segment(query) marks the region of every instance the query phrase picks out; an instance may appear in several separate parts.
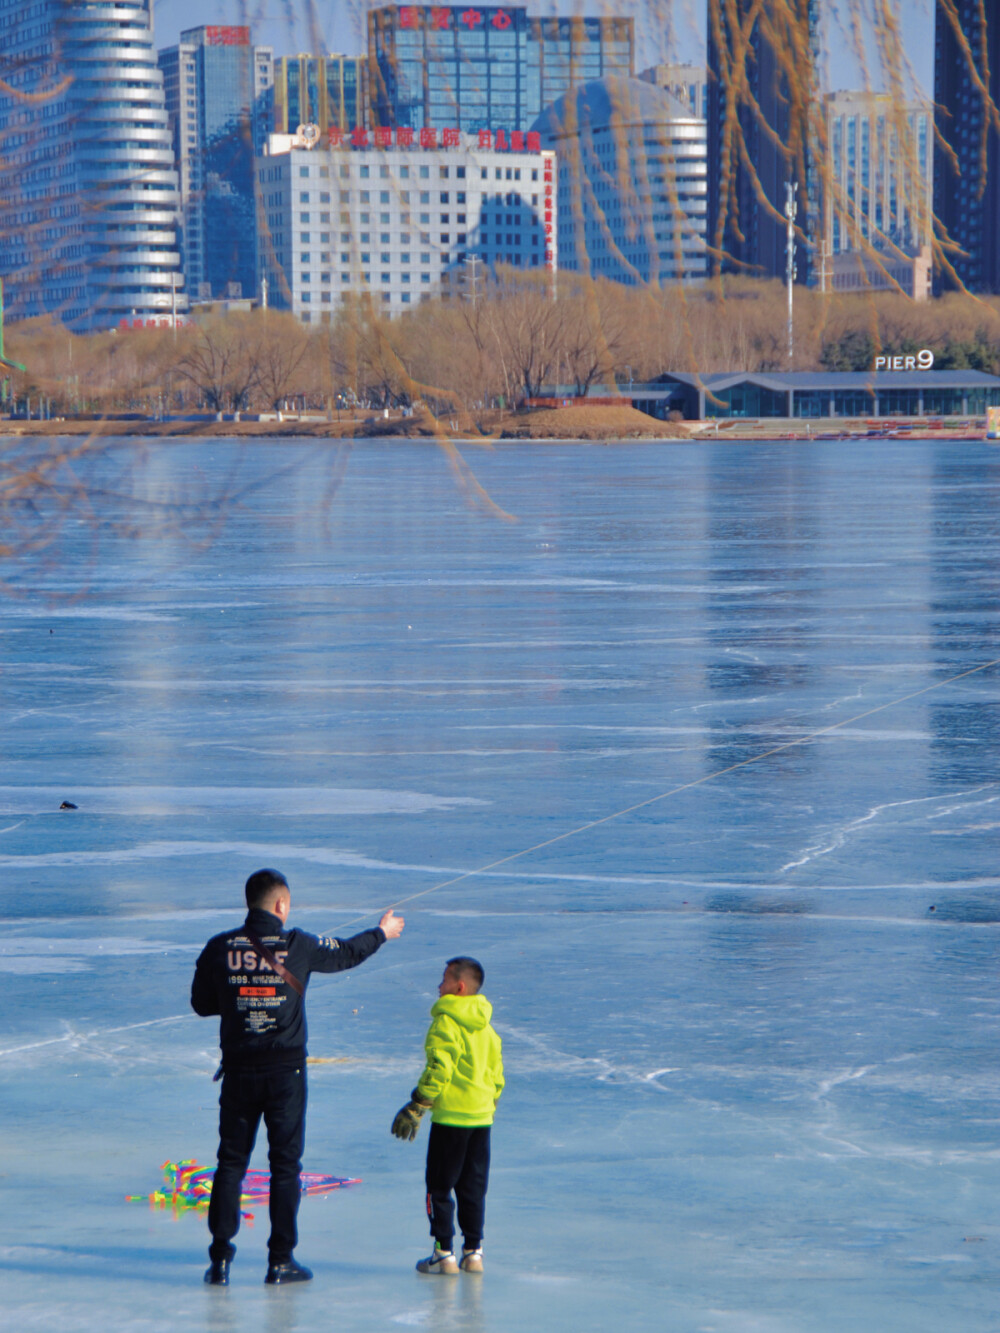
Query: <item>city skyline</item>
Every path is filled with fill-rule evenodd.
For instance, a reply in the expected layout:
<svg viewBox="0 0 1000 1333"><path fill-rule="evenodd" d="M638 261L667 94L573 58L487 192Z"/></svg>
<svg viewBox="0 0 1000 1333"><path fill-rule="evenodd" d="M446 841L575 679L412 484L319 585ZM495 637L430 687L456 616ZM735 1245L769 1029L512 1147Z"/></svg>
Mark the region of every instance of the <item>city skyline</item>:
<svg viewBox="0 0 1000 1333"><path fill-rule="evenodd" d="M313 7L319 31L313 34L301 14L292 23L284 0L210 0L207 13L203 0L153 0L154 22L158 46L176 43L182 30L205 23L253 23L255 42L274 46L276 56L307 52L316 56L336 52L349 55L364 53L367 47L366 13L377 5L344 4L335 0L317 0ZM681 0L673 6L666 0L653 4L638 3L615 6L614 14L635 19L636 39L636 71L660 62L697 63L705 62L707 0ZM934 13L936 0L901 0L899 10L904 44L919 90L929 97L933 91ZM845 16L839 13L823 19L822 60L826 91L861 89L865 86L864 75L850 49ZM544 5L528 7L540 14L604 16L612 11L599 3L581 4L574 0L550 0ZM872 91L882 91L877 78L872 78ZM322 49L312 50L318 36Z"/></svg>

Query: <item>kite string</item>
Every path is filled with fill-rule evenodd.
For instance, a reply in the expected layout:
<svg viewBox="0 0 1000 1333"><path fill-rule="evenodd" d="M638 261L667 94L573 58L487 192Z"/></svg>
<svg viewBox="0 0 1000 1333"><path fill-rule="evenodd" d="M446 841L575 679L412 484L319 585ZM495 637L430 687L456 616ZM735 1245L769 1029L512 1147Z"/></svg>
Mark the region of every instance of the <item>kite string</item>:
<svg viewBox="0 0 1000 1333"><path fill-rule="evenodd" d="M558 834L471 870L466 871L395 901L387 910L393 910L439 890L488 872L534 852L607 823L782 752L808 743L822 736L970 676L1000 665L1000 657L978 665L842 720L734 763ZM364 913L337 926L338 932L367 918Z"/></svg>

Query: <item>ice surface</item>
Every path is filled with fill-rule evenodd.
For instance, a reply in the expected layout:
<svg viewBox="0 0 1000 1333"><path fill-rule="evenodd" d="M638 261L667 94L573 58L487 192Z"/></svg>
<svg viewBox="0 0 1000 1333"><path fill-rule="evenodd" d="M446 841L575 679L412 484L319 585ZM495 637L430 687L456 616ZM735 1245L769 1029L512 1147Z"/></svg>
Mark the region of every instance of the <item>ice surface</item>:
<svg viewBox="0 0 1000 1333"><path fill-rule="evenodd" d="M506 446L465 451L478 479L512 522L469 506L444 455L428 444L307 445L209 443L138 452L129 476L145 501L220 486L241 494L205 537L161 522L135 538L117 526L68 522L47 560L2 571L16 587L0 604L4 723L0 802L5 1020L0 1036L4 1166L0 1260L5 1318L18 1329L379 1331L412 1328L464 1333L995 1333L1000 1272L998 1014L1000 727L996 668L954 678L1000 656L1000 454L985 444ZM214 1155L216 1027L188 1010L191 965L206 936L239 919L242 880L264 863L288 873L299 925L352 932L408 898L406 934L358 970L310 986L311 1052L337 1062L312 1067L306 1169L363 1177L361 1186L302 1202L300 1256L318 1276L303 1290L264 1290L266 1213L242 1233L229 1291L204 1288L205 1221L123 1202L159 1185L161 1161ZM400 1145L387 1128L411 1086L442 960L459 951L482 958L509 1074L495 1132L484 1281L418 1279L412 1265L426 1250L421 1142Z"/></svg>

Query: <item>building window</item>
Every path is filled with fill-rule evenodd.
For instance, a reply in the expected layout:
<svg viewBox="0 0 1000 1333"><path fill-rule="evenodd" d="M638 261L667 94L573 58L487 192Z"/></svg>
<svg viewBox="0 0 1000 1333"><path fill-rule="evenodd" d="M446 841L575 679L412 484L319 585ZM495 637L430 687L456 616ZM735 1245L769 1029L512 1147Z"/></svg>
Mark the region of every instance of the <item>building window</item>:
<svg viewBox="0 0 1000 1333"><path fill-rule="evenodd" d="M299 177L308 179L309 175L309 166L299 166Z"/></svg>
<svg viewBox="0 0 1000 1333"><path fill-rule="evenodd" d="M379 174L381 179L388 179L389 175L389 170L387 166L381 165L379 169Z"/></svg>
<svg viewBox="0 0 1000 1333"><path fill-rule="evenodd" d="M360 177L363 179L368 179L370 175L370 170L368 165L362 165L360 168Z"/></svg>
<svg viewBox="0 0 1000 1333"><path fill-rule="evenodd" d="M308 191L300 191L300 203L308 203L310 197Z"/></svg>
<svg viewBox="0 0 1000 1333"><path fill-rule="evenodd" d="M429 166L425 165L421 165L419 168L419 177L422 179L429 179Z"/></svg>
<svg viewBox="0 0 1000 1333"><path fill-rule="evenodd" d="M399 168L399 174L401 179L409 179L409 166L404 165Z"/></svg>

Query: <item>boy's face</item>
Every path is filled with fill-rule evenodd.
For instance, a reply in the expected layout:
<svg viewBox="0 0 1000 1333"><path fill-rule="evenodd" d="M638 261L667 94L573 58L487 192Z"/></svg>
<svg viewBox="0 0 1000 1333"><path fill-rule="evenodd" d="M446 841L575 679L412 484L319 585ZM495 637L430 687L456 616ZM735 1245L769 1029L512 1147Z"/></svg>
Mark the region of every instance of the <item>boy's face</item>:
<svg viewBox="0 0 1000 1333"><path fill-rule="evenodd" d="M446 967L441 981L438 988L439 996L443 996L449 994L465 994L465 986L463 981L459 979L451 968Z"/></svg>

